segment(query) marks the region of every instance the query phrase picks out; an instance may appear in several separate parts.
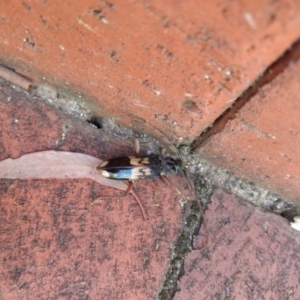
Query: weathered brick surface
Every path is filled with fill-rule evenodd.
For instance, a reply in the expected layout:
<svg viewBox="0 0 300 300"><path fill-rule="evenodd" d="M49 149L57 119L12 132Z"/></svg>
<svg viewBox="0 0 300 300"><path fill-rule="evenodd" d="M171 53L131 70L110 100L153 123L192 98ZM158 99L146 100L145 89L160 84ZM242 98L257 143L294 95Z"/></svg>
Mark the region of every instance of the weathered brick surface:
<svg viewBox="0 0 300 300"><path fill-rule="evenodd" d="M191 252L186 259L184 276L180 280L178 284L180 289L175 296L174 300L197 299L300 299L300 289L298 281L300 274L298 252L300 241L300 236L299 232L291 228L286 220L276 215L261 211L260 209L219 190L213 196L206 212L206 223L209 233L209 244L204 250Z"/></svg>
<svg viewBox="0 0 300 300"><path fill-rule="evenodd" d="M119 0L111 2L89 0L79 2L58 0L33 2L7 1L1 5L1 23L0 62L38 83L49 83L74 98L86 102L95 114L113 115L128 125L136 125L157 136L161 134L174 141L190 142L218 117L284 52L299 38L300 18L300 1L270 1L209 2L192 0L173 3L158 1L127 2ZM149 222L143 221L138 207L131 195L119 201L108 199L93 208L89 202L100 194L110 194L119 192L87 180L2 180L0 184L0 254L1 258L0 299L152 299L157 293L170 258L170 244L176 240L183 218L174 191L158 181L151 183L138 182L136 188L146 208ZM298 283L297 249L300 235L288 226L286 221L218 191L213 197L205 218L211 235L206 250L192 252L188 257L175 299L298 299L300 295ZM299 201L299 124L298 120L299 62L294 62L272 82L262 88L223 130L198 150L206 159L279 195L285 200ZM113 141L101 131L77 119L69 117L39 101L29 99L1 83L0 98L0 159L43 150L54 150L80 152L103 158L133 153L129 144ZM183 185L180 178L174 178L175 185Z"/></svg>
<svg viewBox="0 0 300 300"><path fill-rule="evenodd" d="M183 215L174 190L159 181L137 182L135 190L144 204L149 220L144 222L139 208L132 196L119 199L103 199L98 205L90 206L91 201L101 195L123 194L121 191L106 187L85 179L66 179L18 180L0 179L0 259L1 263L0 280L0 299L151 299L156 295L169 261L171 243L175 241L182 225ZM132 154L132 149L112 142L99 130L77 119L70 119L60 112L39 101L33 101L3 83L0 87L1 153L0 160L42 150L51 150L81 152L101 158L106 158L122 154ZM181 178L173 180L179 184Z"/></svg>
<svg viewBox="0 0 300 300"><path fill-rule="evenodd" d="M225 127L222 132L212 137L199 151L201 155L205 156L218 165L233 172L236 176L240 176L252 181L268 190L278 193L283 199L293 201L298 204L300 197L299 181L300 177L300 163L299 159L300 153L300 130L299 121L300 99L299 95L300 79L299 73L300 61L292 64L281 74L270 83L263 87L258 94L254 97L240 110L235 119L229 122Z"/></svg>
<svg viewBox="0 0 300 300"><path fill-rule="evenodd" d="M118 0L111 2L90 0L82 2L56 1L29 2L7 1L1 4L1 27L0 60L6 65L12 67L36 81L46 81L65 90L78 92L104 109L131 124L137 123L151 133L155 133L155 128L172 139L195 138L209 125L274 61L299 37L300 17L300 1L289 0L277 2L263 1L241 1L229 3L222 1L209 2L192 0L181 2L142 1L136 2Z"/></svg>

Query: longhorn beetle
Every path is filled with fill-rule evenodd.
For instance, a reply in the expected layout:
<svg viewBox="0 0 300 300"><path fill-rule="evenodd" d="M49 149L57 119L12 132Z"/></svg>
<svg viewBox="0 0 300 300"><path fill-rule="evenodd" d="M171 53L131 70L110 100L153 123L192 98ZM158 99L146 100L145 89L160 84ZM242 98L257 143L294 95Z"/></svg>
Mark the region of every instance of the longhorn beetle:
<svg viewBox="0 0 300 300"><path fill-rule="evenodd" d="M128 156L113 158L103 162L98 166L96 168L100 173L104 177L115 180L120 180L128 182L128 186L124 194L120 196L101 196L92 202L92 204L102 198L123 197L130 193L134 196L138 203L142 212L144 219L146 219L146 216L144 208L139 198L135 193L132 188L134 180L147 179L155 179L160 178L167 181L169 183L167 176L171 176L180 173L184 175L190 188L191 184L187 178L186 174L181 165L181 161L170 156L158 155L152 154L140 157L139 156L139 143L138 139L135 139L134 156Z"/></svg>
<svg viewBox="0 0 300 300"><path fill-rule="evenodd" d="M151 154L146 156L138 157L139 151L139 143L138 139L135 139L135 155L132 156L113 158L103 162L95 168L100 172L102 176L115 180L120 180L128 182L128 186L124 194L120 196L102 196L97 198L92 204L96 202L97 200L102 198L123 197L131 193L137 201L140 207L144 219L147 219L145 211L142 203L132 188L133 184L133 180L148 179L155 179L160 178L170 183L167 176L171 176L180 173L185 177L189 187L193 192L196 200L197 196L192 184L189 180L185 171L182 167L180 159L176 159L170 156L158 155ZM209 233L205 222L204 220L205 239L204 246L201 246L198 250L204 249L208 245ZM199 209L204 218L204 212L200 201L198 201ZM181 193L176 189L179 194Z"/></svg>

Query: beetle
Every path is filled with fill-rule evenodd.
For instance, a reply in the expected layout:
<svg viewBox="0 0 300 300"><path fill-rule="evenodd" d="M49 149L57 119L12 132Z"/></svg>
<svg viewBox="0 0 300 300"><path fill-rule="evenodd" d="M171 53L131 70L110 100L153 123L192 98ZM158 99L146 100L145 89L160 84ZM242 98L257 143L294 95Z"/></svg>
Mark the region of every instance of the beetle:
<svg viewBox="0 0 300 300"><path fill-rule="evenodd" d="M181 160L175 158L171 156L158 155L152 154L139 157L139 143L138 139L135 139L135 156L126 156L114 158L104 161L95 168L102 176L110 179L128 182L128 186L124 194L120 196L101 196L94 200L92 204L103 198L109 198L124 197L130 193L134 196L138 203L142 212L144 219L146 219L146 216L144 208L139 198L134 192L132 188L133 186L133 181L144 179L155 179L159 178L170 183L167 176L172 176L181 173L187 178L185 173L182 168L181 164Z"/></svg>
<svg viewBox="0 0 300 300"><path fill-rule="evenodd" d="M170 182L167 176L179 174L183 175L190 189L193 193L196 199L198 198L194 188L181 164L181 160L170 156L158 155L152 154L140 157L138 156L139 152L139 142L137 138L135 141L135 156L126 156L114 158L101 162L95 169L104 177L115 180L120 180L128 183L128 186L124 194L120 196L99 196L92 204L102 198L123 197L131 193L137 201L140 207L144 219L147 219L143 205L139 198L135 193L132 188L134 180L147 179L155 179L159 178L170 184ZM204 246L201 246L198 250L204 249L208 243L209 233L205 222L204 221L205 235L205 239ZM198 201L199 209L203 217L205 215L200 201ZM182 195L182 194L176 189L177 193Z"/></svg>
<svg viewBox="0 0 300 300"><path fill-rule="evenodd" d="M130 181L142 179L156 179L163 176L171 176L177 174L181 169L179 161L170 156L162 157L158 155L151 154L143 157L131 156L115 158L102 162L96 169L101 173L101 175L107 178L118 180Z"/></svg>

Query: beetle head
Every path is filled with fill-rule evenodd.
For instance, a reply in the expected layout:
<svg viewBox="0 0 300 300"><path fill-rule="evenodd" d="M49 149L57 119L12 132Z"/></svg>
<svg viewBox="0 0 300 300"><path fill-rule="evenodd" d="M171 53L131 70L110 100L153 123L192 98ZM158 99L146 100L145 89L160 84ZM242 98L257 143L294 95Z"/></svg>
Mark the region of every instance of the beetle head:
<svg viewBox="0 0 300 300"><path fill-rule="evenodd" d="M169 176L174 175L181 171L181 165L179 161L171 157L167 156L161 159L161 161L162 175L166 175Z"/></svg>

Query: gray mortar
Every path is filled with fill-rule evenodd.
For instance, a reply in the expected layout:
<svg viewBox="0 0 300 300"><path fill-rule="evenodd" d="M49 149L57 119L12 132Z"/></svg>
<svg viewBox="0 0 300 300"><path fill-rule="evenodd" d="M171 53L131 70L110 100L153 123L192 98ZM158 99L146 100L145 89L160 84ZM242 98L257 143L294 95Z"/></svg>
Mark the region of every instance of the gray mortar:
<svg viewBox="0 0 300 300"><path fill-rule="evenodd" d="M221 188L241 198L267 210L281 215L291 221L292 221L294 216L300 215L300 208L296 201L287 201L281 198L276 194L262 188L247 180L234 176L229 172L214 166L197 155L184 156L184 163L188 171L188 173L195 177L204 177L210 185Z"/></svg>
<svg viewBox="0 0 300 300"><path fill-rule="evenodd" d="M179 236L176 242L173 247L172 252L171 258L165 275L162 283L158 293L157 300L167 300L172 299L175 294L177 290L177 283L180 277L184 275L184 264L185 258L193 249L193 237L196 235L198 235L201 224L203 220L202 209L201 210L202 204L199 205L199 200L197 199L192 201L188 201L185 206L186 213L183 227ZM204 179L195 181L195 185L197 196L200 200L201 203L208 203L212 190L211 188ZM194 250L201 251L201 247L200 249L194 249Z"/></svg>
<svg viewBox="0 0 300 300"><path fill-rule="evenodd" d="M59 92L54 88L48 85L38 85L31 95L34 100L43 100L48 104L56 108L61 110L65 113L79 118L84 121L88 122L92 126L94 126L100 129L115 139L123 141L133 142L136 136L138 136L141 147L141 152L144 153L150 151L154 153L159 153L160 145L158 141L152 137L146 134L141 130L135 131L120 124L112 117L106 117L104 112L101 109L93 107L83 100L80 95L76 94L76 95L65 94L63 91ZM93 111L97 111L96 115Z"/></svg>

